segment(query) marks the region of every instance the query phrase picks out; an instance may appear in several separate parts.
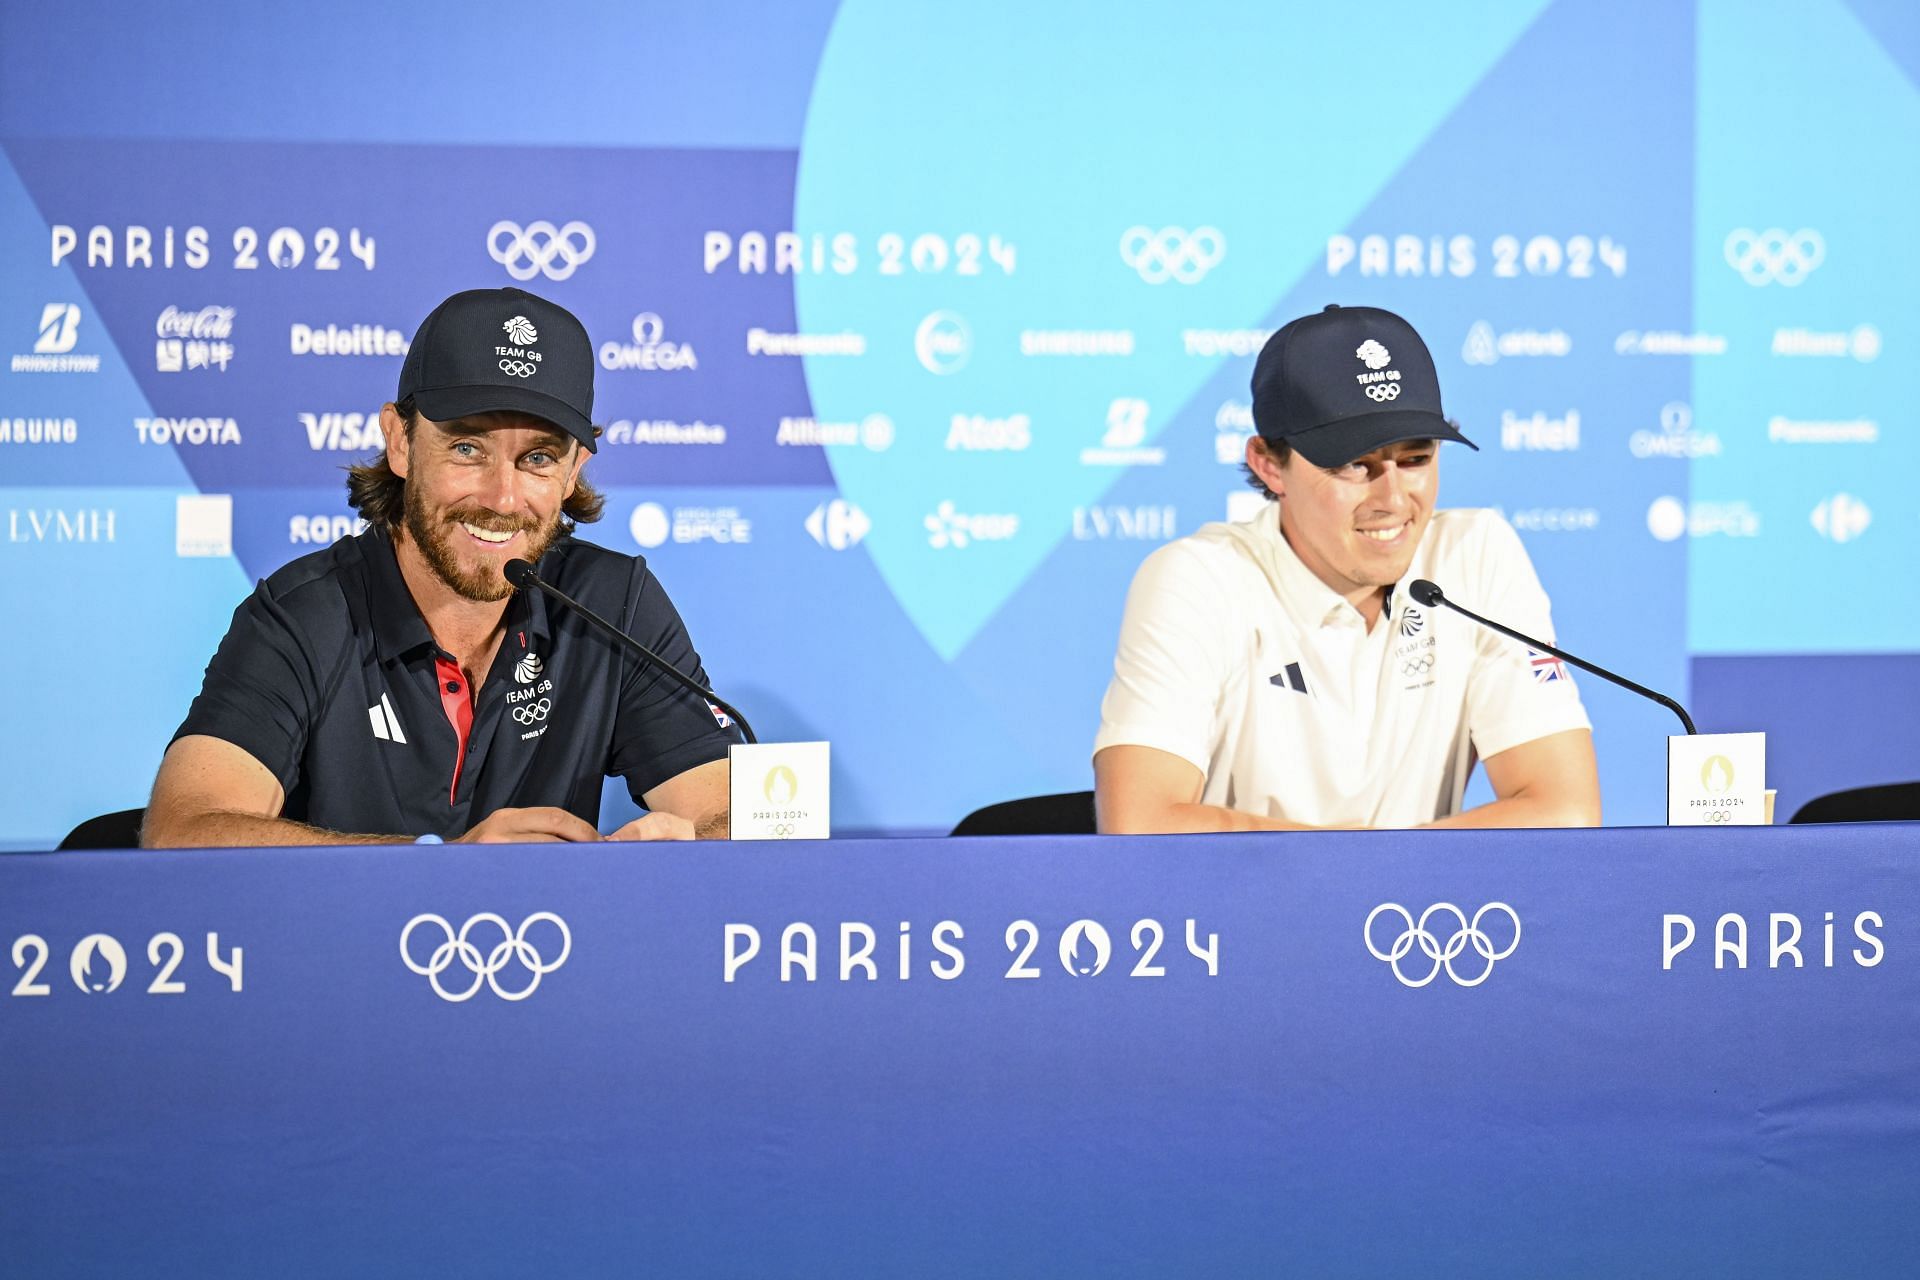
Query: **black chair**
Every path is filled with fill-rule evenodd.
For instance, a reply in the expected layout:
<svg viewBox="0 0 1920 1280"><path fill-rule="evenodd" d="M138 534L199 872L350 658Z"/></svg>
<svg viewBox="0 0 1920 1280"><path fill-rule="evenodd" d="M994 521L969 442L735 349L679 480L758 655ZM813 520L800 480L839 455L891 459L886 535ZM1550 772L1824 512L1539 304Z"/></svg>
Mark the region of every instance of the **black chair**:
<svg viewBox="0 0 1920 1280"><path fill-rule="evenodd" d="M1818 797L1801 806L1791 819L1789 824L1867 822L1920 821L1920 781L1849 789Z"/></svg>
<svg viewBox="0 0 1920 1280"><path fill-rule="evenodd" d="M950 833L955 836L1091 834L1096 830L1093 791L1036 796L998 803L981 808L966 816Z"/></svg>
<svg viewBox="0 0 1920 1280"><path fill-rule="evenodd" d="M144 807L96 816L85 821L72 830L58 846L58 850L101 849L131 849L140 847L140 832L145 812Z"/></svg>

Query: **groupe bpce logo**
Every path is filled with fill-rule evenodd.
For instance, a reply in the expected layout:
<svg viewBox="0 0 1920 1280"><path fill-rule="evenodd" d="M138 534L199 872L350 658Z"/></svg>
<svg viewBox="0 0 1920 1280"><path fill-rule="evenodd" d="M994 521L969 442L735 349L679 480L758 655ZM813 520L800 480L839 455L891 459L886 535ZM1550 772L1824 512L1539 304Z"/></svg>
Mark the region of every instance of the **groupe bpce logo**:
<svg viewBox="0 0 1920 1280"><path fill-rule="evenodd" d="M1724 257L1749 285L1759 287L1776 283L1786 287L1797 287L1823 262L1826 250L1824 239L1818 231L1803 229L1790 233L1776 227L1758 232L1742 227L1729 232L1723 246Z"/></svg>
<svg viewBox="0 0 1920 1280"><path fill-rule="evenodd" d="M1165 227L1156 232L1144 226L1136 225L1123 233L1119 245L1123 263L1136 271L1145 283L1158 284L1173 281L1184 284L1196 284L1224 259L1226 248L1225 238L1216 227L1202 226L1190 231L1180 227Z"/></svg>
<svg viewBox="0 0 1920 1280"><path fill-rule="evenodd" d="M1367 917L1363 930L1367 949L1376 959L1389 964L1399 982L1414 989L1428 985L1444 970L1458 986L1477 987L1490 976L1496 962L1512 954L1520 942L1521 928L1518 914L1506 903L1492 902L1480 907L1470 919L1459 907L1442 901L1425 909L1416 920L1406 908L1391 902L1378 905ZM1512 939L1503 947L1496 947L1493 938L1481 928L1482 919L1491 911L1503 912L1513 923ZM1385 950L1377 945L1373 932L1376 920L1384 913L1398 914L1405 926ZM1450 913L1459 925L1444 942L1427 926L1436 913ZM1432 966L1424 976L1410 976L1401 964L1417 947ZM1477 975L1470 967L1466 977L1454 966L1470 946L1481 963Z"/></svg>
<svg viewBox="0 0 1920 1280"><path fill-rule="evenodd" d="M512 1002L527 999L538 987L543 976L560 968L571 953L571 933L564 920L550 911L530 914L515 931L504 918L488 911L474 915L456 933L444 916L424 912L407 922L400 939L400 953L410 971L428 977L435 993L448 1002L463 1002L475 996L483 984L490 987L499 998ZM540 922L551 922L559 931L561 945L557 957L548 962L538 947L527 939L529 931ZM444 934L424 964L415 959L409 945L415 928L428 924L438 926ZM523 989L504 989L497 978L515 960L532 976ZM472 983L463 989L450 991L440 979L457 961L472 976ZM476 927L489 925L499 930L502 939L484 953L468 936Z"/></svg>
<svg viewBox="0 0 1920 1280"><path fill-rule="evenodd" d="M542 274L554 281L565 280L592 257L597 246L597 239L591 226L576 219L558 227L546 220L533 221L524 228L509 219L493 224L486 238L489 255L504 267L513 279L525 281Z"/></svg>

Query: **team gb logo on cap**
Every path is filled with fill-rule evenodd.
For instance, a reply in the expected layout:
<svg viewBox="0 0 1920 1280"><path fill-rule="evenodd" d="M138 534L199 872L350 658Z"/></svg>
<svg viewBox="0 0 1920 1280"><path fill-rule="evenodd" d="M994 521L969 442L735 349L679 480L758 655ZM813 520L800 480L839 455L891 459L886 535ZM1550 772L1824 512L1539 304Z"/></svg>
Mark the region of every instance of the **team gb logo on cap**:
<svg viewBox="0 0 1920 1280"><path fill-rule="evenodd" d="M510 377L529 378L537 372L542 353L528 349L539 337L535 326L523 315L517 315L503 322L502 328L510 345L496 346L493 351L499 357L498 368Z"/></svg>
<svg viewBox="0 0 1920 1280"><path fill-rule="evenodd" d="M1391 359L1389 351L1378 340L1368 339L1356 349L1355 356L1367 365L1369 372L1356 375L1356 381L1362 386L1369 397L1378 402L1390 401L1400 394L1400 371L1385 369Z"/></svg>
<svg viewBox="0 0 1920 1280"><path fill-rule="evenodd" d="M526 317L518 315L504 322L503 328L511 342L517 345L528 345L537 341L538 334L534 326Z"/></svg>

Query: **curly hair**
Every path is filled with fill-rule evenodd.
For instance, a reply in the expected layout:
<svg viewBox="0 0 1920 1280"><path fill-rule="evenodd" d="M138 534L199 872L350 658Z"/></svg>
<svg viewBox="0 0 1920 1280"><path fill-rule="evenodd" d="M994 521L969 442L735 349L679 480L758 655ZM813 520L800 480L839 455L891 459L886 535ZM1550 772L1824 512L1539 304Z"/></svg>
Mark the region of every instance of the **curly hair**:
<svg viewBox="0 0 1920 1280"><path fill-rule="evenodd" d="M405 508L405 480L393 472L384 451L373 459L346 467L349 504L367 523L393 529L403 524ZM599 520L604 512L604 499L584 477L579 477L571 494L563 503L562 533L572 532L573 522L590 523ZM405 425L410 441L418 420L417 408L411 396L394 405Z"/></svg>

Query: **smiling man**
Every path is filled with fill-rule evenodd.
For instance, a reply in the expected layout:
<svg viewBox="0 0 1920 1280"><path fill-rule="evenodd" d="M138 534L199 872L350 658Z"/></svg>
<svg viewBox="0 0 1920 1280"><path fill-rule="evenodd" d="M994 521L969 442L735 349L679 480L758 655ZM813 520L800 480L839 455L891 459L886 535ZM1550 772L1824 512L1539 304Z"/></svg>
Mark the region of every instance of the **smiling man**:
<svg viewBox="0 0 1920 1280"><path fill-rule="evenodd" d="M1589 723L1570 678L1560 664L1449 612L1430 613L1412 604L1407 587L1421 577L1522 631L1552 640L1549 604L1516 533L1489 510L1436 511L1440 441L1471 445L1444 416L1431 356L1409 323L1382 309L1331 307L1283 326L1265 345L1252 378L1255 435L1245 453L1250 480L1273 501L1251 522L1210 525L1157 551L1139 570L1130 592L1094 755L1098 827L1108 833L1351 827L1595 825L1599 820L1599 791ZM1476 759L1484 763L1495 800L1462 812L1463 793Z"/></svg>
<svg viewBox="0 0 1920 1280"><path fill-rule="evenodd" d="M593 350L582 324L564 308L517 289L465 291L446 300L420 325L402 369L396 401L383 407L384 456L349 472L349 498L369 528L275 572L241 605L159 770L142 834L149 847L446 841L597 841L602 778L618 774L648 813L605 838L621 841L727 834L727 749L734 740L709 706L533 593L517 593L502 576L509 559L533 561L541 576L703 683L705 678L680 618L643 560L573 539L574 522L598 519L603 502L581 475L592 449Z"/></svg>

